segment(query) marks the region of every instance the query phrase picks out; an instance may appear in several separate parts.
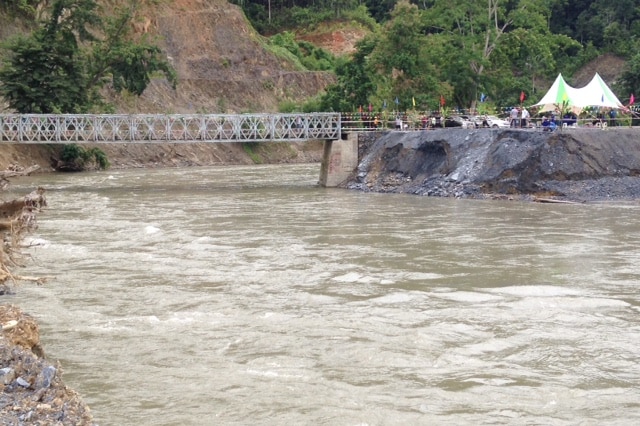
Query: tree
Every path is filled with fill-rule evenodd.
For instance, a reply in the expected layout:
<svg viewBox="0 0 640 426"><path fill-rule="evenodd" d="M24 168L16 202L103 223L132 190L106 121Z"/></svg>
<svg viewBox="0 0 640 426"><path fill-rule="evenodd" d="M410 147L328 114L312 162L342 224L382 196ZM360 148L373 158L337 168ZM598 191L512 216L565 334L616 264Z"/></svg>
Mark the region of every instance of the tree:
<svg viewBox="0 0 640 426"><path fill-rule="evenodd" d="M385 25L380 37L380 42L371 55L371 66L377 73L378 96L384 99L399 99L399 108L404 109L413 107L413 99L417 100L415 106L429 104L433 107L438 104L437 100L442 93L438 72L433 61L434 53L440 51L440 46L435 45L425 36L422 15L417 6L410 3L406 0L400 0L391 13L391 18Z"/></svg>
<svg viewBox="0 0 640 426"><path fill-rule="evenodd" d="M634 94L640 99L640 53L634 56L628 61L623 70L622 74L619 78L616 84L616 88L618 92L628 94Z"/></svg>
<svg viewBox="0 0 640 426"><path fill-rule="evenodd" d="M458 80L464 77L465 85L465 93L458 93L459 100L470 102L473 109L477 96L478 88L483 86L486 71L491 65L491 57L502 41L504 35L511 27L513 23L512 13L522 7L518 1L509 2L505 0L487 0L483 2L468 0L435 0L433 8L429 8L425 16L431 28L431 32L437 34L450 34L454 43L453 51L455 55L463 56L467 66L458 70Z"/></svg>
<svg viewBox="0 0 640 426"><path fill-rule="evenodd" d="M160 72L175 86L177 78L175 73L157 47L144 40L132 42L129 35L134 8L130 7L120 11L115 19L103 20L98 13L97 3L93 0L55 0L52 6L50 17L28 36L22 36L12 39L6 47L10 56L0 70L0 92L12 108L21 113L84 113L101 107L104 103L99 91L109 80L117 91L126 90L137 95L142 93L155 73ZM100 33L105 35L101 38L96 37Z"/></svg>
<svg viewBox="0 0 640 426"><path fill-rule="evenodd" d="M336 67L337 80L336 84L329 86L326 93L323 97L320 104L324 110L343 111L353 111L360 106L368 104L369 97L375 92L376 88L372 79L373 71L370 67L368 58L378 42L374 37L367 37L356 44L357 49L351 60L341 62Z"/></svg>
<svg viewBox="0 0 640 426"><path fill-rule="evenodd" d="M375 18L377 22L381 22L385 21L390 17L390 13L393 9L396 3L396 0L365 0L365 3L368 9L370 14Z"/></svg>
<svg viewBox="0 0 640 426"><path fill-rule="evenodd" d="M556 68L559 62L565 60L567 52L578 53L575 49L578 45L565 36L552 34L549 29L550 10L555 0L487 0L481 2L472 0L434 0L433 6L423 13L428 33L447 46L440 57L433 57L442 71L441 76L455 88L454 97L459 104L474 109L481 92L489 95L495 101L509 103L513 102L512 98L528 87L535 88L536 77L546 75Z"/></svg>

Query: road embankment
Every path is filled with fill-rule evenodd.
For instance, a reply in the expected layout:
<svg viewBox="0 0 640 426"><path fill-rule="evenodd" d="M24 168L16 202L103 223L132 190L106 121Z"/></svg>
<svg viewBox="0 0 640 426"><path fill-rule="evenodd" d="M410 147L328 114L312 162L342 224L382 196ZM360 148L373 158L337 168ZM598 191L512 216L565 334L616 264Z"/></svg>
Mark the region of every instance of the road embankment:
<svg viewBox="0 0 640 426"><path fill-rule="evenodd" d="M529 199L550 198L573 201L640 200L640 128L581 129L577 128L553 132L529 129L444 129L429 131L399 132L386 132L362 146L358 169L342 187L366 191L465 198L502 198Z"/></svg>

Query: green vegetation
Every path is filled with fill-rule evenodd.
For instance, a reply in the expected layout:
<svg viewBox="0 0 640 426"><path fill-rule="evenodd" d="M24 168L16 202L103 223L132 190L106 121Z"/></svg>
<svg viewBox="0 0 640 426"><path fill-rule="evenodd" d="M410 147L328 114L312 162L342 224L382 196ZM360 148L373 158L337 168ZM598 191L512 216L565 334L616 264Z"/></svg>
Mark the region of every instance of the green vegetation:
<svg viewBox="0 0 640 426"><path fill-rule="evenodd" d="M528 100L535 101L543 95L548 83L560 72L567 77L589 61L604 53L612 53L627 60L627 65L614 88L623 100L640 91L640 25L640 0L483 0L235 0L243 8L252 24L263 34L284 34L278 42L300 59L295 50L301 48L289 34L297 28L313 28L325 21L347 20L359 22L371 30L371 35L357 45L358 50L352 58L334 60L331 68L315 67L307 69L334 69L339 81L329 88L320 103L323 110L352 111L370 104L378 111L385 105L390 109L438 109L443 101L447 108L475 108L489 111L495 107L519 104L519 94L524 91ZM479 100L484 93L485 102L481 106Z"/></svg>
<svg viewBox="0 0 640 426"><path fill-rule="evenodd" d="M301 69L314 70L332 70L335 63L335 57L328 52L308 42L300 41L296 41L294 34L287 31L271 36L269 43L273 51L287 52L279 56L285 56L293 62L298 63Z"/></svg>
<svg viewBox="0 0 640 426"><path fill-rule="evenodd" d="M104 100L100 91L107 83L118 92L140 96L149 84L154 73L163 73L175 87L177 79L176 74L161 53L160 49L144 38L136 42L131 39L131 22L135 9L133 1L129 7L116 11L115 16L111 18L100 16L97 3L93 0L54 0L47 14L48 18L38 24L37 28L28 36L17 36L2 46L6 52L0 72L0 92L10 107L20 113L75 113L104 112L112 109ZM110 165L105 153L97 148L87 150L74 144L64 146L61 156L65 170L81 170L93 165L105 170ZM34 17L41 2L26 0L5 1L0 2L0 8Z"/></svg>
<svg viewBox="0 0 640 426"><path fill-rule="evenodd" d="M255 164L262 164L262 160L259 154L255 152L259 147L260 144L256 142L243 142L242 145L243 149L245 152L251 159Z"/></svg>
<svg viewBox="0 0 640 426"><path fill-rule="evenodd" d="M12 12L13 14L22 15L30 17L34 17L36 15L37 7L41 0L0 0L0 9L8 12Z"/></svg>
<svg viewBox="0 0 640 426"><path fill-rule="evenodd" d="M613 88L623 101L640 89L640 0L236 0L229 0L243 8L249 20L261 34L268 35L267 48L297 65L297 69L335 72L338 81L321 96L301 106L286 101L280 108L289 111L331 110L352 111L371 105L376 110L415 110L469 108L490 112L498 107L519 103L519 94L524 91L528 103L538 100L558 73L562 72L571 84L571 75L589 61L605 53L615 54L627 62ZM46 18L28 37L18 37L6 42L0 76L0 91L12 109L22 112L101 112L109 109L100 93L106 85L133 96L142 93L155 73L164 74L174 85L177 77L157 47L144 38L131 42L130 24L137 2L131 1L131 7L120 9L111 20L100 15L96 0L51 0L51 10L41 11L42 0L0 0L0 13ZM369 29L369 35L358 43L356 53L348 57L338 58L296 36L298 29L321 31L328 23ZM220 67L230 67L230 58L220 58ZM226 111L225 100L219 99L219 111ZM269 89L272 83L266 81L264 89Z"/></svg>
<svg viewBox="0 0 640 426"><path fill-rule="evenodd" d="M19 36L10 40L3 46L8 52L8 58L0 69L0 92L11 108L21 113L79 113L100 111L107 108L99 90L109 83L118 92L126 91L137 95L141 94L150 82L151 76L158 72L163 73L175 86L176 73L161 54L160 49L143 38L137 42L131 41L130 34L134 6L119 10L114 18L104 18L98 12L98 4L93 0L55 0L52 4L49 17L28 36Z"/></svg>
<svg viewBox="0 0 640 426"><path fill-rule="evenodd" d="M103 151L97 148L86 149L76 144L68 144L63 147L60 157L64 164L64 168L70 170L83 170L92 164L103 170L110 168L110 164L106 155Z"/></svg>

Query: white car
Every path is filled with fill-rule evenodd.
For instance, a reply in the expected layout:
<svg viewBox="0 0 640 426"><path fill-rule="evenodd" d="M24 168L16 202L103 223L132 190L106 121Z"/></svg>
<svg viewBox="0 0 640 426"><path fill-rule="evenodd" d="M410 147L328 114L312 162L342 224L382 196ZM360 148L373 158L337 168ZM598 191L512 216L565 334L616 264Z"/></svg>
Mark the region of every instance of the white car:
<svg viewBox="0 0 640 426"><path fill-rule="evenodd" d="M507 120L496 117L497 116L488 115L486 116L476 116L474 121L478 127L482 127L501 128L509 128L511 123Z"/></svg>
<svg viewBox="0 0 640 426"><path fill-rule="evenodd" d="M470 129L475 127L473 122L466 116L459 116L447 116L445 119L445 127L460 127L466 129Z"/></svg>

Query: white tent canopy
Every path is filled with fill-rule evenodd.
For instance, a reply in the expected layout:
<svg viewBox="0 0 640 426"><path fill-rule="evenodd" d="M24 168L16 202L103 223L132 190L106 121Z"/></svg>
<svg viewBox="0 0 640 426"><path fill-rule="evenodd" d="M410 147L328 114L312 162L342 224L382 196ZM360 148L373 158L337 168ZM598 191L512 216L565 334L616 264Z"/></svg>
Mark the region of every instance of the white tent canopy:
<svg viewBox="0 0 640 426"><path fill-rule="evenodd" d="M539 112L552 111L562 108L563 104L572 109L574 112L578 113L583 108L576 105L577 97L577 90L568 84L564 79L560 73L555 81L542 99L536 104L534 106L539 108Z"/></svg>
<svg viewBox="0 0 640 426"><path fill-rule="evenodd" d="M618 109L624 107L618 99L603 80L597 72L590 82L586 86L579 90L579 97L578 102L582 107L591 106L611 108Z"/></svg>
<svg viewBox="0 0 640 426"><path fill-rule="evenodd" d="M577 114L586 107L623 108L622 104L602 79L597 72L590 82L585 86L578 89L571 86L565 81L560 73L551 87L542 99L534 106L539 107L539 112L549 111L553 111L557 109L568 109Z"/></svg>

